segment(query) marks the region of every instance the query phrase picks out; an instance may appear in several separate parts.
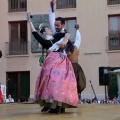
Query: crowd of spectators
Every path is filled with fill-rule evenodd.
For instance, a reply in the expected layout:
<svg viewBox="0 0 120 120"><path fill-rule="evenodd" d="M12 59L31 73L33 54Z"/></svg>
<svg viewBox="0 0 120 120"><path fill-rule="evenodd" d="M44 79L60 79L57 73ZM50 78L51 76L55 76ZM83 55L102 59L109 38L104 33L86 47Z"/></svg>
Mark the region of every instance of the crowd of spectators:
<svg viewBox="0 0 120 120"><path fill-rule="evenodd" d="M87 99L83 98L84 99L80 98L79 99L79 104L120 104L120 102L117 98L117 97L112 98L114 99L107 98L107 100L102 99L100 100L96 98L93 98L92 100L89 98L85 98Z"/></svg>

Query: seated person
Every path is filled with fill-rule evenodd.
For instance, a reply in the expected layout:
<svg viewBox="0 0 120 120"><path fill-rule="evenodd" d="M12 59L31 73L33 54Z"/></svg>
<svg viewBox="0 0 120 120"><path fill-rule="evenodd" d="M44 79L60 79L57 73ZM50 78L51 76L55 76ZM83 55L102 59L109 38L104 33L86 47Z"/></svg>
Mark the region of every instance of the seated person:
<svg viewBox="0 0 120 120"><path fill-rule="evenodd" d="M8 95L8 99L6 99L6 103L13 103L14 101L14 99L10 96L12 95Z"/></svg>
<svg viewBox="0 0 120 120"><path fill-rule="evenodd" d="M34 103L34 98L28 98L28 103Z"/></svg>

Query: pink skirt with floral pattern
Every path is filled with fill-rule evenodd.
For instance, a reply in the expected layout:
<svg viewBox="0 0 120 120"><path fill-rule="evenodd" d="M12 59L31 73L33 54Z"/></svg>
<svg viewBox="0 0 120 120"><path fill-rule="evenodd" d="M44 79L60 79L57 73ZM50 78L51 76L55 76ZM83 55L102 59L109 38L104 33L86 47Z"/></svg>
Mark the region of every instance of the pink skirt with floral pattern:
<svg viewBox="0 0 120 120"><path fill-rule="evenodd" d="M47 100L54 100L68 104L73 106L77 106L78 104L78 100L77 85L75 76L74 71L72 65L70 61L67 57L61 58L59 52L51 52L46 58L43 63L42 68L36 82L35 91L35 101L42 99Z"/></svg>

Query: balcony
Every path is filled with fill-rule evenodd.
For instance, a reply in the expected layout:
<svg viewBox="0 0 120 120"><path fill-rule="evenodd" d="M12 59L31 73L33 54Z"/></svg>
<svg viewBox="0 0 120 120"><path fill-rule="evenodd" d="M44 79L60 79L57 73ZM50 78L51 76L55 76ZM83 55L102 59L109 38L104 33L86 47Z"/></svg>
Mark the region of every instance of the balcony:
<svg viewBox="0 0 120 120"><path fill-rule="evenodd" d="M120 4L120 0L107 0L107 4L110 5Z"/></svg>
<svg viewBox="0 0 120 120"><path fill-rule="evenodd" d="M29 42L27 41L28 42L24 41L19 43L15 42L6 42L5 45L6 55L28 55L28 50Z"/></svg>
<svg viewBox="0 0 120 120"><path fill-rule="evenodd" d="M56 3L56 8L59 9L63 9L72 8L76 8L76 0L57 0Z"/></svg>
<svg viewBox="0 0 120 120"><path fill-rule="evenodd" d="M118 33L114 34L109 34L109 36L107 38L107 50L110 50L108 51L113 50L120 50L120 34Z"/></svg>

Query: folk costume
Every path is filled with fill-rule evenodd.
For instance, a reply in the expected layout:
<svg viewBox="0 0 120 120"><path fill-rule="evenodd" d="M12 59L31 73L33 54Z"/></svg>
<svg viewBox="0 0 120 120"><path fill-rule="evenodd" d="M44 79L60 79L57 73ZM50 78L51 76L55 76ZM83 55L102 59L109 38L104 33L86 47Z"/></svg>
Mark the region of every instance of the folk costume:
<svg viewBox="0 0 120 120"><path fill-rule="evenodd" d="M54 51L49 53L48 55L45 59L42 65L42 67L39 75L38 76L36 83L35 92L35 101L42 106L44 106L46 101L47 102L52 103L57 101L57 104L58 106L65 105L77 106L78 104L78 98L77 89L76 80L71 62L70 61L66 56L61 58L59 50L56 49L54 45ZM47 49L52 46L53 42L59 41L57 40L60 38L62 38L61 35L65 35L65 33L56 33L53 37L48 35L46 39L43 38L34 30L32 33L36 39L43 47Z"/></svg>
<svg viewBox="0 0 120 120"><path fill-rule="evenodd" d="M76 34L79 34L77 35L76 36L76 37L74 45L73 44L74 49L71 53L71 51L67 52L68 57L72 64L76 78L77 82L77 87L78 95L80 93L85 89L86 85L86 78L83 71L81 67L78 63L79 48L80 46L81 41L81 37L78 29L76 32Z"/></svg>
<svg viewBox="0 0 120 120"><path fill-rule="evenodd" d="M53 103L51 104L55 103L57 105L54 107L59 106L66 105L77 106L78 104L78 100L77 87L76 80L73 69L72 65L69 59L65 56L61 58L59 49L58 48L57 44L55 44L51 47L50 51L51 51L45 59L42 65L42 68L36 82L35 93L35 101L42 106L45 106L44 101L46 102ZM57 33L60 34L62 33ZM53 46L53 50L52 48Z"/></svg>
<svg viewBox="0 0 120 120"><path fill-rule="evenodd" d="M35 93L35 100L40 103L41 106L42 104L41 100L47 100L52 103L52 102L56 101L68 104L68 105L77 106L78 104L78 98L77 89L76 80L72 66L72 65L68 58L67 57L61 58L59 52L50 52L50 53L45 59L43 63L41 71L37 79Z"/></svg>
<svg viewBox="0 0 120 120"><path fill-rule="evenodd" d="M75 74L77 82L77 88L78 94L80 93L85 89L86 85L86 78L84 73L81 67L78 63L79 47L80 49L81 40L81 36L79 32L79 30L76 31L76 36L74 46L72 45L74 50L71 52L67 52L70 50L66 51L68 55L68 57L70 60L72 64ZM49 14L50 24L51 27L54 32L55 30L54 23L55 19L54 8L52 4L51 6L51 10ZM68 43L68 50L69 48L69 43L71 44L70 40ZM62 31L63 33L63 30Z"/></svg>

